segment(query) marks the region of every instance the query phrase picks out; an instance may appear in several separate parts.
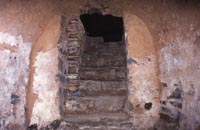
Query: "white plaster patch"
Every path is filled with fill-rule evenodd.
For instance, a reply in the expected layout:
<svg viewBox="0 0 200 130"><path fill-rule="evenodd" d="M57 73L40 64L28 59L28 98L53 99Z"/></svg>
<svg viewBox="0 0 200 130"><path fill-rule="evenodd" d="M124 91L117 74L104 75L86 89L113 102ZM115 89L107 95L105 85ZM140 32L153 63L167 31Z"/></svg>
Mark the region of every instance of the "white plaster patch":
<svg viewBox="0 0 200 130"><path fill-rule="evenodd" d="M200 103L199 99L200 95L200 84L199 80L200 74L198 67L200 63L200 55L198 45L194 44L196 38L195 36L185 40L180 38L176 40L173 44L169 44L161 49L159 54L160 72L160 76L161 82L166 83L168 87L162 90L162 95L161 100L168 102L168 101L167 97L170 96L177 87L181 89L183 91L182 96L183 99L181 100L183 105L181 112L184 118L180 121L180 129L195 129L199 124L200 126L200 111L199 109ZM176 86L173 84L179 84L178 86L176 85ZM172 108L170 109L174 110L176 109Z"/></svg>
<svg viewBox="0 0 200 130"><path fill-rule="evenodd" d="M134 124L136 124L138 129L148 128L153 126L159 117L158 114L160 108L159 103L159 95L160 89L159 85L157 81L158 76L157 75L156 63L156 59L154 55L142 58L134 58L137 62L138 63L133 63L128 65L129 71L130 81L131 81L129 89L130 91L130 95L129 99L135 107L134 108L135 110L132 115L135 117L134 120ZM144 104L147 103L152 103L152 107L149 111L144 109ZM139 104L139 108L135 106Z"/></svg>
<svg viewBox="0 0 200 130"><path fill-rule="evenodd" d="M35 60L35 70L33 86L33 92L38 95L38 97L34 105L30 124L34 124L36 123L40 126L44 126L57 119L60 118L59 109L59 97L58 93L59 87L58 82L56 82L56 75L58 74L57 63L57 57L58 51L57 53L57 48L56 48L46 52L39 52Z"/></svg>
<svg viewBox="0 0 200 130"><path fill-rule="evenodd" d="M19 42L23 42L23 40L21 36L16 36L18 37L14 36L13 36L7 33L4 33L0 32L0 43L2 44L6 44L12 46L16 46L16 47L21 43Z"/></svg>
<svg viewBox="0 0 200 130"><path fill-rule="evenodd" d="M29 68L29 56L31 48L31 44L29 43L24 42L22 36L13 36L7 33L4 33L0 32L0 46L4 44L5 44L12 47L14 46L18 48L17 51L13 52L11 51L7 48L5 49L2 47L0 51L0 103L1 101L0 110L0 129L3 129L12 125L12 124L16 124L20 126L23 126L25 119L25 113L26 93L25 89L28 83ZM12 93L19 96L19 100L15 105L11 104L11 97Z"/></svg>

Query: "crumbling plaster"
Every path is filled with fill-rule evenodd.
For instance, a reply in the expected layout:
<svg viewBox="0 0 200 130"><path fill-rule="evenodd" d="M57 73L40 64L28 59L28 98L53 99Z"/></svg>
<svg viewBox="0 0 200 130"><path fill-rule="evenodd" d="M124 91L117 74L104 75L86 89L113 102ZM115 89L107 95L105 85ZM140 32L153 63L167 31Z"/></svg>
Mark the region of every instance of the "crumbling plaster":
<svg viewBox="0 0 200 130"><path fill-rule="evenodd" d="M52 18L46 26L43 31L36 44L33 46L30 57L31 63L30 79L29 82L27 98L27 123L32 122L30 123L35 123L39 124L40 121L44 126L44 124L49 123L59 117L59 102L58 89L59 91L58 83L56 80L56 76L58 73L58 59L57 61L58 56L58 52L56 51L57 47L57 43L60 35L60 16L55 15ZM44 116L44 113L43 113L45 109L40 109L42 108L48 108L49 113L46 111L48 116Z"/></svg>
<svg viewBox="0 0 200 130"><path fill-rule="evenodd" d="M166 83L168 87L164 87L162 91L162 95L161 100L167 102L167 107L171 109L173 110L171 111L178 111L181 113L180 122L180 126L182 130L194 129L198 128L200 123L199 108L200 97L199 93L200 85L199 81L200 71L200 65L199 67L200 59L200 55L199 51L197 51L199 48L199 40L195 38L200 34L193 33L192 37L184 40L184 39L180 38L174 41L174 43L169 45L165 47L160 50L160 58L159 56L161 74L160 76L161 82ZM181 99L177 101L182 103L182 109L178 110L169 103L172 99L168 98L173 92L177 88L179 88L182 92L182 99Z"/></svg>
<svg viewBox="0 0 200 130"><path fill-rule="evenodd" d="M147 26L144 22L143 20L136 16L131 14L125 13L124 21L125 23L125 30L127 34L126 42L127 42L128 71L129 89L129 99L130 101L133 105L133 110L131 114L133 118L134 123L138 129L142 129L149 128L153 127L155 123L159 118L159 113L158 113L160 106L159 108L160 91L161 89L159 85L158 73L158 66L156 56L156 50L155 50L153 38ZM152 108L148 109L150 110L145 110L145 103L152 103Z"/></svg>
<svg viewBox="0 0 200 130"><path fill-rule="evenodd" d="M5 33L0 33L0 87L0 100L1 104L0 109L0 129L12 129L12 127L16 127L16 129L22 129L25 122L25 111L24 107L26 103L26 86L28 82L29 68L29 58L27 57L30 53L31 48L31 44L24 41L21 35L17 36L13 36L9 34Z"/></svg>

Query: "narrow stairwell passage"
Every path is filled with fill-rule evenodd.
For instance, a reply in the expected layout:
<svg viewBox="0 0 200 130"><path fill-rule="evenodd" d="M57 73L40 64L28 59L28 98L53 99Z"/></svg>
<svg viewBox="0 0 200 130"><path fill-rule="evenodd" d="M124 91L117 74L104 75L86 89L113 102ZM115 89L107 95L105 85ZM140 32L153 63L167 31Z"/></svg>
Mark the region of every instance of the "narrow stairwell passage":
<svg viewBox="0 0 200 130"><path fill-rule="evenodd" d="M65 123L63 130L133 130L132 120L127 109L127 100L128 96L127 81L126 46L122 36L119 38L114 38L124 32L118 32L116 35L113 27L118 27L116 26L108 27L105 32L100 32L106 34L102 36L97 36L98 32L95 32L95 36L91 37L85 34L84 29L79 19L74 19L67 22L63 16L61 24L62 30L58 46L59 52L59 62L58 66L60 71L59 75L60 85L60 111L62 118ZM118 23L122 23L122 19L117 17ZM94 27L92 26L99 25L94 23L88 26ZM123 29L123 24L119 26Z"/></svg>
<svg viewBox="0 0 200 130"><path fill-rule="evenodd" d="M117 42L103 42L103 40L98 40L102 38L88 38L81 59L80 67L79 72L79 80L69 80L74 84L78 84L79 88L74 91L66 88L65 101L65 114L64 118L69 124L69 129L80 130L78 129L87 130L132 130L132 124L129 120L129 116L125 109L127 101L128 90L127 89L127 76L126 60L125 45L123 41Z"/></svg>

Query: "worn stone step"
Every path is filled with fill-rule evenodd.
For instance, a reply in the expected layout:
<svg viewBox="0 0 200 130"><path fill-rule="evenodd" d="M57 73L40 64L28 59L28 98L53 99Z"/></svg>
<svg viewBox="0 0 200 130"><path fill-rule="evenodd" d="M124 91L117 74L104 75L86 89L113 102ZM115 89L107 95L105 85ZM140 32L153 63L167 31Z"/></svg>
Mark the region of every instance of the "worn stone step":
<svg viewBox="0 0 200 130"><path fill-rule="evenodd" d="M86 43L85 47L86 45L86 49L92 49L90 48L97 49L104 49L102 48L107 49L105 48L110 49L124 49L125 46L124 43L120 42L101 42L97 43Z"/></svg>
<svg viewBox="0 0 200 130"><path fill-rule="evenodd" d="M66 126L68 127L61 127L64 128L72 128L68 130L70 130L74 129L75 130L111 130L134 130L133 128L133 124L130 120L130 117L126 114L122 112L120 113L100 113L96 114L78 115L66 115L64 119L67 125Z"/></svg>
<svg viewBox="0 0 200 130"><path fill-rule="evenodd" d="M102 113L88 114L65 114L64 116L64 120L68 122L75 123L89 123L87 122L93 123L97 123L102 124L100 123L109 124L111 122L118 121L120 122L129 120L129 115L125 113L121 112L111 113L104 113L106 112Z"/></svg>
<svg viewBox="0 0 200 130"><path fill-rule="evenodd" d="M118 82L110 81L106 82L96 81L87 80L89 81L81 81L79 88L80 90L80 96L96 96L115 95L126 96L127 94L127 89L126 82Z"/></svg>
<svg viewBox="0 0 200 130"><path fill-rule="evenodd" d="M81 66L94 67L125 67L126 65L126 57L123 55L116 56L103 54L99 55L92 55L84 54L82 57L82 61Z"/></svg>
<svg viewBox="0 0 200 130"><path fill-rule="evenodd" d="M104 42L104 41L103 37L92 37L86 36L86 41L87 43L100 42Z"/></svg>
<svg viewBox="0 0 200 130"><path fill-rule="evenodd" d="M108 46L113 46L111 47L116 46L124 46L125 44L125 43L121 41L117 42L106 42L98 41L100 42L96 41L98 42L87 42L86 45L89 46L95 46L99 45Z"/></svg>
<svg viewBox="0 0 200 130"><path fill-rule="evenodd" d="M105 47L114 48L120 48L124 47L125 44L122 42L89 42L91 43L86 43L86 47L102 48L107 48Z"/></svg>
<svg viewBox="0 0 200 130"><path fill-rule="evenodd" d="M122 43L95 43L91 44L93 43L87 44L86 42L86 46L84 52L86 54L103 54L118 55L125 55L125 51L124 46Z"/></svg>
<svg viewBox="0 0 200 130"><path fill-rule="evenodd" d="M65 113L72 114L89 114L101 112L116 112L121 111L123 110L126 99L126 97L124 96L104 96L90 97L86 97L66 96L65 103Z"/></svg>
<svg viewBox="0 0 200 130"><path fill-rule="evenodd" d="M85 50L84 49L84 54L93 55L97 55L101 54L113 56L118 56L123 55L125 58L126 56L125 50L124 52L122 49L113 49L107 48L106 49L104 48L95 49L89 48Z"/></svg>
<svg viewBox="0 0 200 130"><path fill-rule="evenodd" d="M127 95L127 91L126 82L120 82L108 81L102 82L100 81L84 80L82 81L81 81L73 83L68 83L67 87L66 85L65 88L65 93L69 96L78 96L82 97L89 96L125 96Z"/></svg>
<svg viewBox="0 0 200 130"><path fill-rule="evenodd" d="M77 123L73 123L67 122L61 123L65 125L61 125L57 130L137 130L135 129L134 128L133 123L127 120L128 121L114 121L110 123L103 123L106 121L100 122L91 122Z"/></svg>
<svg viewBox="0 0 200 130"><path fill-rule="evenodd" d="M127 71L125 67L81 67L79 71L79 75L81 80L93 80L110 81L125 81L126 79L126 71Z"/></svg>

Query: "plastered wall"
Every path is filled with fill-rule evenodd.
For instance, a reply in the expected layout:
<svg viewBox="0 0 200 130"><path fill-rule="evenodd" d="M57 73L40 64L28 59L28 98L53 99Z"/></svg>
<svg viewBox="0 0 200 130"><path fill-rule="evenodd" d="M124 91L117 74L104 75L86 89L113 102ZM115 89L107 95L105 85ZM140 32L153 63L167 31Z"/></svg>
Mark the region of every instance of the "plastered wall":
<svg viewBox="0 0 200 130"><path fill-rule="evenodd" d="M171 1L162 0L158 1L152 1L138 0L134 1L130 0L120 1L121 0L105 1L92 0L84 1L79 0L67 1L62 1L46 0L42 1L36 0L32 1L14 0L9 1L3 0L0 3L0 42L1 57L0 61L1 89L1 98L2 104L0 108L0 127L3 128L14 126L24 127L24 122L28 126L30 122L36 123L40 126L48 124L49 120L42 118L41 111L37 109L38 105L51 107L53 103L55 107L57 102L51 99L51 93L56 100L57 83L52 79L56 73L56 45L59 35L59 17L65 15L67 19L79 17L80 12L80 8L84 8L89 5L100 8L107 5L106 12L115 15L124 17L128 57L130 101L133 105L133 109L130 114L134 117L134 123L138 129L153 129L155 126L158 129L174 129L178 128L183 129L198 129L200 124L199 105L199 55L198 51L199 45L199 31L200 27L199 18L199 2L195 1L183 1L179 0ZM179 86L181 98L177 100L168 98L175 93ZM145 103L153 103L150 110L145 109ZM181 103L182 108L172 105L171 101ZM11 101L13 96L18 101L16 108ZM49 92L41 95L47 94L45 99L40 96L41 92ZM53 101L50 105L45 106L45 101ZM42 80L37 80L40 77L49 77ZM11 94L16 91L18 96ZM12 113L15 108L18 113ZM57 112L55 118L59 118ZM49 89L47 84L52 85ZM159 114L164 112L165 116ZM173 125L168 125L171 121ZM52 59L53 63L49 66ZM166 113L165 109L170 110Z"/></svg>

